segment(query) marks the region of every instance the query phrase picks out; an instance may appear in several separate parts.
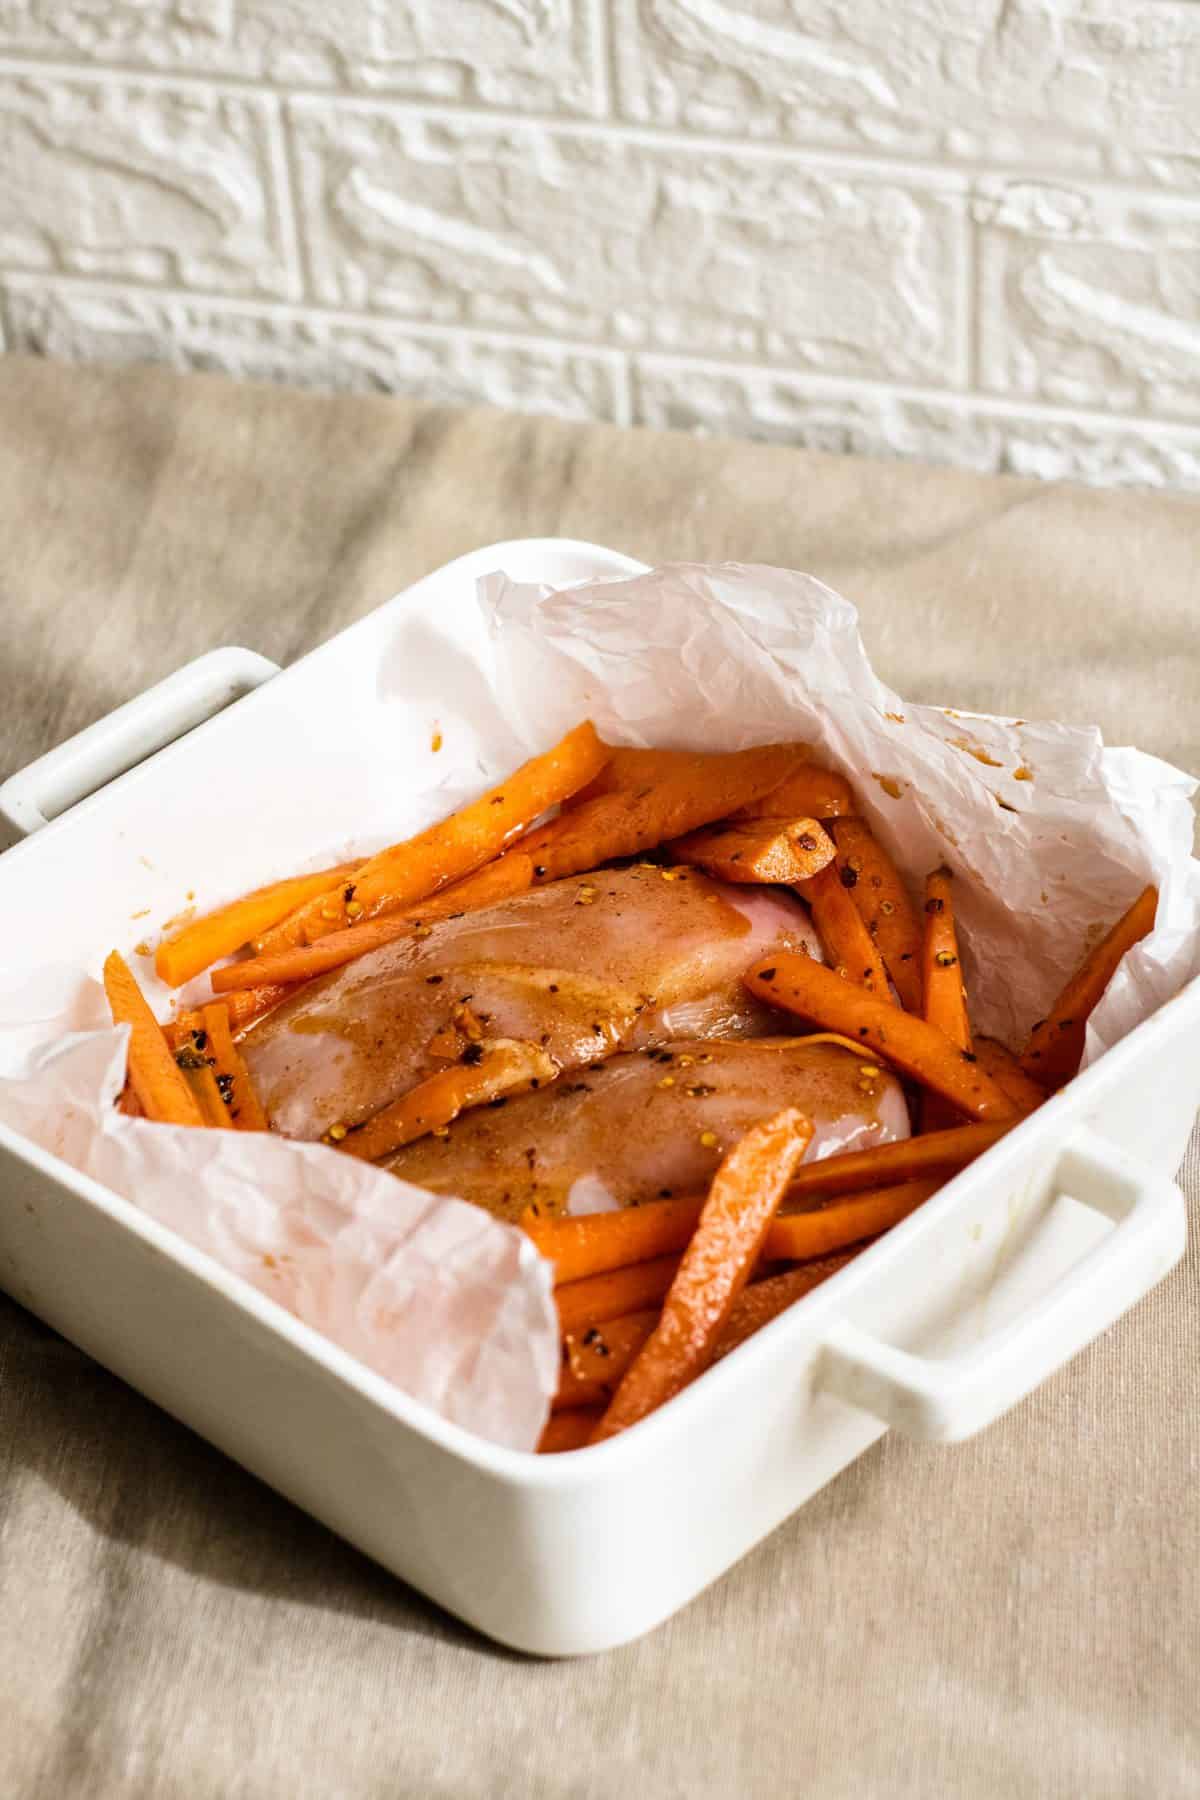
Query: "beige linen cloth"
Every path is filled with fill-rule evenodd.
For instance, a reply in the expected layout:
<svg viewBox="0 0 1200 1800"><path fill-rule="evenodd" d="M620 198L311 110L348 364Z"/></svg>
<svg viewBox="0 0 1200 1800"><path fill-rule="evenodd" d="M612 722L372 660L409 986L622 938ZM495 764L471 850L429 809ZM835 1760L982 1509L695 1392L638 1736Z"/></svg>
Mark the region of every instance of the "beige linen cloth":
<svg viewBox="0 0 1200 1800"><path fill-rule="evenodd" d="M704 1596L645 1641L595 1660L542 1664L499 1651L384 1574L0 1296L0 1796L376 1796L727 1797L1190 1796L1200 1792L1200 1394L1197 1250L1182 1269L1034 1397L972 1443L940 1450L886 1438ZM1200 508L1174 498L1092 493L950 472L368 399L315 397L151 372L92 372L0 360L0 775L15 768L206 648L236 641L287 662L446 558L492 540L535 533L587 537L651 560L738 558L811 569L859 604L867 646L882 677L911 699L1102 724L1107 736L1200 767ZM1196 1145L1183 1179L1200 1194Z"/></svg>

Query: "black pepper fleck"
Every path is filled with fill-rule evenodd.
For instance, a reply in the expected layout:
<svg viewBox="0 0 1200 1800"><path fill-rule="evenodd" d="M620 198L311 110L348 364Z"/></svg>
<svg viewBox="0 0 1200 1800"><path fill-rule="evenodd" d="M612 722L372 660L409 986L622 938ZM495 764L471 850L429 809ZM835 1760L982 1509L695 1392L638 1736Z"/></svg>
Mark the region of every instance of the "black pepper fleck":
<svg viewBox="0 0 1200 1800"><path fill-rule="evenodd" d="M770 981L774 979L776 975L776 967L765 968L758 971L758 979L764 981Z"/></svg>
<svg viewBox="0 0 1200 1800"><path fill-rule="evenodd" d="M468 1066L475 1066L481 1062L483 1054L482 1044L478 1042L472 1042L467 1045L460 1056L460 1062Z"/></svg>

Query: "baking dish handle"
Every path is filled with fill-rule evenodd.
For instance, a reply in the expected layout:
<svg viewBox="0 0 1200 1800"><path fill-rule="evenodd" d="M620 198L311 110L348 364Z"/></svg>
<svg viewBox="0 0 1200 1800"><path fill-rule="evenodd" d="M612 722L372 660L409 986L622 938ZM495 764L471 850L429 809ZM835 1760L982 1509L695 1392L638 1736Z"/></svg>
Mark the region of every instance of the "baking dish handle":
<svg viewBox="0 0 1200 1800"><path fill-rule="evenodd" d="M1053 1175L1053 1191L1064 1192L1113 1219L1115 1228L1032 1306L971 1350L941 1358L922 1356L893 1347L847 1320L836 1324L825 1339L819 1378L821 1388L875 1415L906 1436L922 1441L959 1442L992 1422L1103 1331L1165 1275L1182 1253L1186 1231L1185 1201L1175 1181L1148 1171L1091 1130L1081 1130L1063 1149Z"/></svg>
<svg viewBox="0 0 1200 1800"><path fill-rule="evenodd" d="M26 836L44 827L49 821L277 674L278 665L254 651L232 646L208 652L31 763L0 786L0 825L8 827L8 835Z"/></svg>

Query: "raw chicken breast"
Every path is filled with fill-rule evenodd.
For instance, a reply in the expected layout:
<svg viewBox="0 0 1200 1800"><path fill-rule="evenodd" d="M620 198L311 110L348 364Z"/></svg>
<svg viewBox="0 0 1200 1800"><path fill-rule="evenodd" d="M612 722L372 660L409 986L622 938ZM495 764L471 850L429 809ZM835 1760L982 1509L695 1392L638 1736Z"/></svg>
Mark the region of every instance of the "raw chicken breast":
<svg viewBox="0 0 1200 1800"><path fill-rule="evenodd" d="M532 1201L548 1212L591 1212L665 1196L704 1192L725 1152L750 1125L791 1104L812 1117L816 1130L805 1160L906 1138L911 1127L900 1083L871 1059L829 1043L795 1039L758 1039L740 1042L677 1041L662 1049L615 1056L598 1068L563 1077L549 1088L504 1100L462 1115L443 1137L423 1137L394 1154L384 1165L410 1182L473 1202L512 1220Z"/></svg>
<svg viewBox="0 0 1200 1800"><path fill-rule="evenodd" d="M803 905L783 892L724 887L699 872L643 865L565 880L498 906L432 925L424 936L404 937L310 984L247 1034L240 1045L273 1128L290 1137L317 1139L333 1124L358 1125L429 1074L466 1054L470 1035L531 1041L565 1071L679 1037L761 1035L779 1020L747 995L740 979L747 968L775 948L799 948L820 959L820 946Z"/></svg>

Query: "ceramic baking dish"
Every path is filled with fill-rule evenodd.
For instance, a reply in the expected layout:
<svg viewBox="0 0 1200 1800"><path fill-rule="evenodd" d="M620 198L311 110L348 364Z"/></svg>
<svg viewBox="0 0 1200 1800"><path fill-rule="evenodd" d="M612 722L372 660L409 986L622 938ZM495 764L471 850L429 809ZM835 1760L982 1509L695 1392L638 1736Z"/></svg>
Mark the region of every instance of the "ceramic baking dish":
<svg viewBox="0 0 1200 1800"><path fill-rule="evenodd" d="M548 1459L502 1450L446 1423L95 1182L0 1126L0 1285L66 1337L401 1577L494 1639L550 1656L592 1652L635 1638L682 1606L891 1427L915 1438L948 1441L975 1433L1036 1386L1165 1276L1184 1248L1184 1203L1173 1180L1200 1100L1200 982L1193 983L930 1202L643 1426L597 1449ZM418 658L434 709L457 617L467 617L477 575L494 568L555 585L637 569L628 559L578 542L525 541L477 551L430 576L285 672L246 650L217 651L32 766L0 789L0 809L20 842L0 859L0 907L13 941L44 947L44 958L97 969L104 948L133 941L132 912L176 905L198 870L220 855L223 891L234 892L279 871L255 867L253 832L230 832L223 795L235 780L245 806L294 804L293 840L308 853L339 849L333 822L304 816L303 774L310 759L335 756L360 769L396 720L381 701L395 657ZM437 646L421 622L438 619Z"/></svg>

